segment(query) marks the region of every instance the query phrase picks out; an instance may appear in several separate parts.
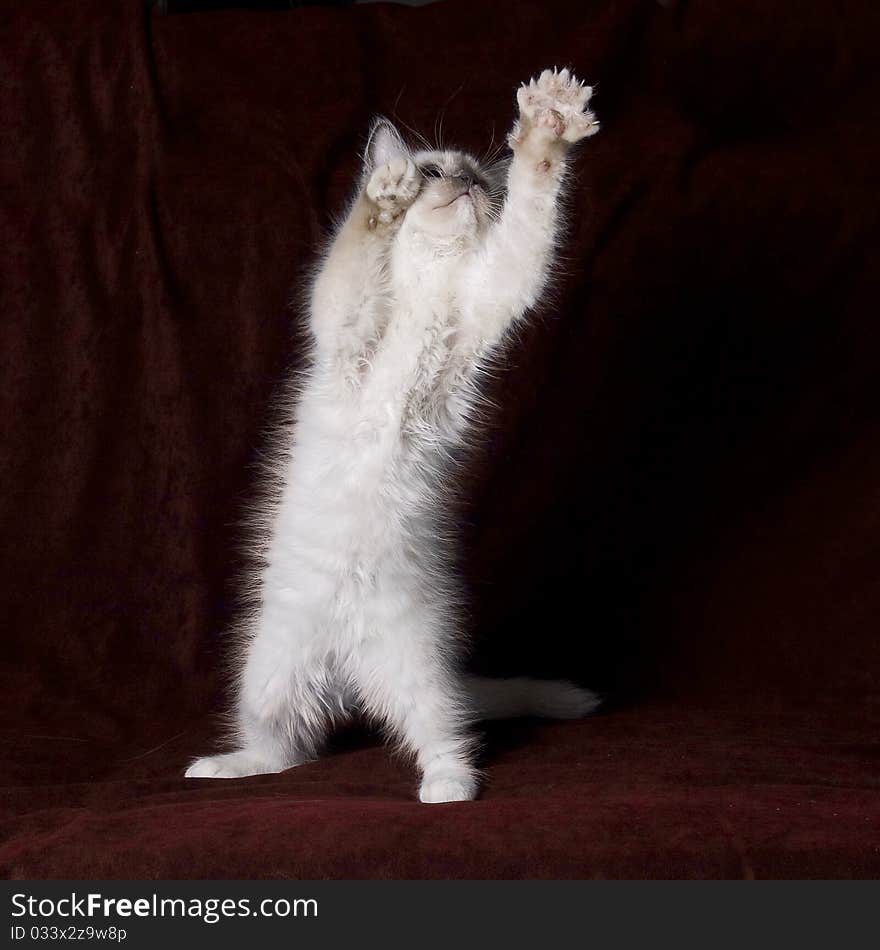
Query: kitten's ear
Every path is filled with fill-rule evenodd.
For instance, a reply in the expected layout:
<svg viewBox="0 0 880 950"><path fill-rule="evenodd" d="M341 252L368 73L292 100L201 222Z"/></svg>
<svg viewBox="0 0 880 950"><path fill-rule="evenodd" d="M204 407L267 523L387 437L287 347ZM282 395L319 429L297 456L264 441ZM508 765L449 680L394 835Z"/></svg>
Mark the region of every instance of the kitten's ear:
<svg viewBox="0 0 880 950"><path fill-rule="evenodd" d="M383 117L378 117L372 125L364 157L366 167L372 170L388 162L396 157L409 155L409 151L401 136L393 124Z"/></svg>

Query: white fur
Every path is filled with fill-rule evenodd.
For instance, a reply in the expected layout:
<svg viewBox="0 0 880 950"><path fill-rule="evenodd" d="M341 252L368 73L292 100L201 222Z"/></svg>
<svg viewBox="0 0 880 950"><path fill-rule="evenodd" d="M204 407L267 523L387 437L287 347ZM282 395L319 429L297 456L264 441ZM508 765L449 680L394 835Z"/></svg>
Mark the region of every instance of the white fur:
<svg viewBox="0 0 880 950"><path fill-rule="evenodd" d="M558 237L558 204L570 144L598 130L587 104L592 91L567 73L548 70L518 91L520 115L509 140L512 150L502 201L493 192L492 174L463 153L433 150L410 153L391 125L380 119L373 128L362 185L315 278L310 309L314 360L282 442L273 482L277 495L265 512L263 564L243 633L234 722L237 751L196 760L185 773L190 777L231 777L284 770L315 757L332 723L358 709L380 722L414 755L422 776L421 801L440 802L472 799L479 789L469 728L476 718L530 714L566 717L586 715L598 703L593 694L567 683L467 678L459 671L462 593L452 563L456 532L444 517L448 481L478 405L480 373L511 327L536 303L546 283ZM466 176L487 177L482 188Z"/></svg>

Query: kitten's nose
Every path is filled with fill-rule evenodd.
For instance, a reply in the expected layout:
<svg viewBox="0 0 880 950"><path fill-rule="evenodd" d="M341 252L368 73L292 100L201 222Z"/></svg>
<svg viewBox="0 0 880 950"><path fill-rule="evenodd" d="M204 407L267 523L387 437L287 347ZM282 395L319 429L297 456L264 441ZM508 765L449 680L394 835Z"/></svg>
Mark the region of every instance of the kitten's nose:
<svg viewBox="0 0 880 950"><path fill-rule="evenodd" d="M469 173L465 171L460 171L454 176L457 182L458 180L466 189L470 189L474 182L474 177Z"/></svg>

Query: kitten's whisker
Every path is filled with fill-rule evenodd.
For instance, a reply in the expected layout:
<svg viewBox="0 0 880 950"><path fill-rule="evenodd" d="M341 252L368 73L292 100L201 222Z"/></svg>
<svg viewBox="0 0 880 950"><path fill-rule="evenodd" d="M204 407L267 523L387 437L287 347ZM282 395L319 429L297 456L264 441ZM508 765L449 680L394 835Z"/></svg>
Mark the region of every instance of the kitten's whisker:
<svg viewBox="0 0 880 950"><path fill-rule="evenodd" d="M426 137L406 122L397 114L395 109L392 113L395 123L403 127L409 136L413 137L426 151L431 151L432 147Z"/></svg>
<svg viewBox="0 0 880 950"><path fill-rule="evenodd" d="M444 150L442 142L442 136L444 112L442 108L441 110L436 119L435 118L434 132L436 144L436 150L440 151Z"/></svg>

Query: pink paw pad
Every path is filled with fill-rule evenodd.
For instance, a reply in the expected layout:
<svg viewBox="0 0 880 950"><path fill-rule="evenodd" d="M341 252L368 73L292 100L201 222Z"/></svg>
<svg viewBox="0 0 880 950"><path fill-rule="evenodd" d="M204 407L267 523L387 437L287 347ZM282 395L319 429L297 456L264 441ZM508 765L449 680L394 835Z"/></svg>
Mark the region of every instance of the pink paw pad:
<svg viewBox="0 0 880 950"><path fill-rule="evenodd" d="M561 136L566 128L566 124L561 114L555 110L543 110L538 113L536 117L537 124L544 127L552 129L557 136Z"/></svg>

